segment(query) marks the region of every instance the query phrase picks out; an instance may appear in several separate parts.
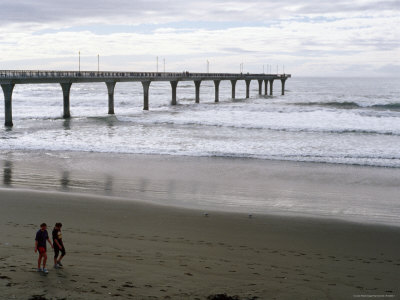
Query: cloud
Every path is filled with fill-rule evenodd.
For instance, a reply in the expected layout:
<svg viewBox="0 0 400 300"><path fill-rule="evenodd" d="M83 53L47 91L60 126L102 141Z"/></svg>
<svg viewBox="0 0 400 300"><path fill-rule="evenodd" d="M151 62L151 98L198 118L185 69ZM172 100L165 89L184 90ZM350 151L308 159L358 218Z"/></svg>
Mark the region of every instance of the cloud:
<svg viewBox="0 0 400 300"><path fill-rule="evenodd" d="M0 68L41 68L72 69L76 68L76 54L81 50L84 69L95 69L97 53L101 55L103 67L112 70L146 69L154 66L154 56L166 57L169 70L204 70L204 61L210 60L213 70L226 71L237 71L240 62L245 62L246 71L259 72L263 64L284 65L294 73L305 75L310 72L333 75L348 74L365 74L363 66L372 74L387 74L396 70L388 68L383 72L384 66L396 65L395 58L400 56L400 33L395 29L400 27L400 5L398 0L319 1L315 0L305 0L300 3L296 0L279 1L249 0L244 2L236 0L208 0L200 1L178 0L171 2L163 0L134 0L97 1L89 0L52 1L48 0L34 1L21 0L3 3L0 12Z"/></svg>
<svg viewBox="0 0 400 300"><path fill-rule="evenodd" d="M398 0L388 0L376 1L368 0L350 1L346 0L330 1L304 0L300 3L296 0L277 1L249 0L245 2L237 0L224 1L220 0L207 0L199 1L177 0L173 1L157 0L116 0L112 1L80 0L59 1L49 0L32 1L28 0L2 2L0 13L0 20L1 24L18 23L33 23L40 24L49 23L53 25L64 26L83 24L103 23L110 24L133 24L154 23L159 24L186 20L197 21L256 21L263 22L271 18L277 19L299 15L331 15L337 13L361 12L368 11L372 12L383 11L399 11L400 5Z"/></svg>

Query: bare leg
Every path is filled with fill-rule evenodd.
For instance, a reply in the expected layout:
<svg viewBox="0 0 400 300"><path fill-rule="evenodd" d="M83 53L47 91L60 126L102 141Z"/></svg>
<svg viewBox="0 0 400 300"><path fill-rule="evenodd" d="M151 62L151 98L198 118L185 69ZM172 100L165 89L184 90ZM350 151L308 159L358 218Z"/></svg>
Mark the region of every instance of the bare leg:
<svg viewBox="0 0 400 300"><path fill-rule="evenodd" d="M47 267L46 266L47 259L47 255L45 252L43 255L43 268Z"/></svg>
<svg viewBox="0 0 400 300"><path fill-rule="evenodd" d="M42 258L42 254L39 254L38 261L38 269L40 269L41 262Z"/></svg>

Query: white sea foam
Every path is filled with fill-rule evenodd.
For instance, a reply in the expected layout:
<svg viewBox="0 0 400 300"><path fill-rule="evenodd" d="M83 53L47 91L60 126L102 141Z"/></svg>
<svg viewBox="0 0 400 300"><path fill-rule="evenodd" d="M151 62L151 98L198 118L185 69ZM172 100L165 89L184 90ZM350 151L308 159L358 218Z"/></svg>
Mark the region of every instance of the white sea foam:
<svg viewBox="0 0 400 300"><path fill-rule="evenodd" d="M178 88L178 106L169 106L171 92L169 83L152 83L150 91L150 112L142 111L142 89L140 83L117 83L115 101L116 116L107 116L107 91L104 84L73 84L71 94L71 112L74 118L66 121L61 118L62 106L62 93L59 85L16 85L13 99L14 129L0 131L0 150L26 149L136 153L200 156L219 156L252 157L266 159L291 160L400 167L400 88L396 80L348 79L292 79L287 80L287 91L285 96L258 96L257 82L253 82L251 88L252 99L244 99L245 85L239 81L237 85L236 100L230 99L230 82L222 82L220 88L220 103L215 105L213 84L207 81L201 84L201 104L194 104L194 84L181 82ZM276 82L274 88L276 94L280 93L280 83ZM4 116L4 108L0 105L0 116Z"/></svg>

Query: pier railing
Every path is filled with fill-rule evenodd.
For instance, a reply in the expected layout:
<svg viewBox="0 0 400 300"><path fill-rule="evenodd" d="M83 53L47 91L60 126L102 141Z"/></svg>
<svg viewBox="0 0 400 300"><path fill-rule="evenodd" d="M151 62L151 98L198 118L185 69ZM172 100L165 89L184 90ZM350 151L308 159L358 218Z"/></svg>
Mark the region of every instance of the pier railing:
<svg viewBox="0 0 400 300"><path fill-rule="evenodd" d="M290 74L269 74L229 73L202 73L180 72L128 72L106 71L58 71L42 70L38 71L30 70L0 70L0 79L26 79L30 78L34 79L57 78L135 78L163 78L167 79L176 78L207 78L207 77L211 78L242 79L248 77L253 77L271 76L275 78L290 77Z"/></svg>

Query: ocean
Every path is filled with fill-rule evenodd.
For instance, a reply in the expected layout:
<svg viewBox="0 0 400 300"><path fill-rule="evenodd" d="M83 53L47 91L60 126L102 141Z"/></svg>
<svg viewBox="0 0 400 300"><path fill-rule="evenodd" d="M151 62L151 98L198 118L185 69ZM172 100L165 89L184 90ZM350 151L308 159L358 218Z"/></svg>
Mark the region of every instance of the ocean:
<svg viewBox="0 0 400 300"><path fill-rule="evenodd" d="M13 96L13 111L14 127L10 130L0 129L0 150L35 150L76 151L197 156L242 157L250 158L364 165L400 168L400 88L399 79L383 78L298 78L294 77L286 81L286 95L280 96L280 81L274 81L274 96L258 96L258 83L254 80L251 85L251 99L245 99L245 82L237 82L236 100L231 99L230 81L221 82L219 103L214 103L214 87L212 82L202 82L200 104L194 104L195 90L193 82L181 82L178 86L178 106L171 106L171 88L169 82L153 82L150 88L150 111L143 111L142 87L140 83L117 83L115 93L115 115L107 116L107 89L104 83L73 84L71 92L71 120L62 120L62 94L60 86L56 84L30 85L16 85ZM0 108L0 120L4 120L4 109L3 104Z"/></svg>

